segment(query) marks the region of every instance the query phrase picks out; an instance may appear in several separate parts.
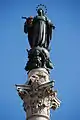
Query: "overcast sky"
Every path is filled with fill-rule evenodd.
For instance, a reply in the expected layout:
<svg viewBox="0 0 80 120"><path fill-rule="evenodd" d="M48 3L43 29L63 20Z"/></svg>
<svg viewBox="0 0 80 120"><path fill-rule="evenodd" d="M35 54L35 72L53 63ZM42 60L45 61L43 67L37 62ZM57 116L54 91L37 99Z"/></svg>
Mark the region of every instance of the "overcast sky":
<svg viewBox="0 0 80 120"><path fill-rule="evenodd" d="M27 35L24 34L23 30L24 20L21 19L22 16L35 16L36 14L36 6L41 3L46 5L48 10L48 12L47 16L51 19L53 23L56 27L55 31L53 31L53 38L51 42L51 49L50 56L52 61L55 65L55 66L54 70L51 70L51 80L55 80L55 90L58 90L58 98L62 101L61 106L60 108L55 111L51 111L51 120L80 120L80 1L78 0L0 0L0 120L25 120L25 113L22 106L22 102L18 96L16 90L14 86L16 84L22 84L26 82L27 78L27 74L24 68L27 61L27 55L26 48L30 49L29 44L27 39Z"/></svg>

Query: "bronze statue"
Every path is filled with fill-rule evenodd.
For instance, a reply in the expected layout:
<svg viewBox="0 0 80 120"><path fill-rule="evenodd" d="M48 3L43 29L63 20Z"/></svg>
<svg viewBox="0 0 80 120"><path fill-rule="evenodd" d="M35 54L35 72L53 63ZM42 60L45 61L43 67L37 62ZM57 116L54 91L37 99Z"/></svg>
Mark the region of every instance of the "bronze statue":
<svg viewBox="0 0 80 120"><path fill-rule="evenodd" d="M51 22L50 23L50 19L49 21L45 14L43 10L40 8L39 8L37 12L38 14L35 18L34 16L33 23L33 46L38 46L43 47L47 49L48 49L52 34L52 30L53 26Z"/></svg>
<svg viewBox="0 0 80 120"><path fill-rule="evenodd" d="M46 15L46 13L41 7L41 5L37 7L37 15L34 17L31 16L27 18L26 17L22 17L26 19L26 22L24 24L24 32L28 34L28 39L31 49L32 50L28 51L28 55L29 61L27 63L25 68L27 71L35 68L41 67L45 67L47 69L52 69L53 67L51 62L49 58L49 45L50 41L52 38L52 29L55 29L55 25L54 27L53 25Z"/></svg>

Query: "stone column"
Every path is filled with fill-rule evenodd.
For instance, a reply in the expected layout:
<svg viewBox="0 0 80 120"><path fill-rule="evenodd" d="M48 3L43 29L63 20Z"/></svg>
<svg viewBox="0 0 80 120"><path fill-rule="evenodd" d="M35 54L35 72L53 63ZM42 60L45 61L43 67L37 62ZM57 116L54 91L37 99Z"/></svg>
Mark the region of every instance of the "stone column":
<svg viewBox="0 0 80 120"><path fill-rule="evenodd" d="M48 71L44 68L37 68L39 69L34 69L29 72L28 75L28 82L27 82L23 85L16 85L17 90L20 97L23 101L23 106L26 113L26 120L50 120L50 108L52 108L54 110L60 106L60 102L56 96L57 94L58 93L51 88L54 87L54 81L50 81L50 79Z"/></svg>

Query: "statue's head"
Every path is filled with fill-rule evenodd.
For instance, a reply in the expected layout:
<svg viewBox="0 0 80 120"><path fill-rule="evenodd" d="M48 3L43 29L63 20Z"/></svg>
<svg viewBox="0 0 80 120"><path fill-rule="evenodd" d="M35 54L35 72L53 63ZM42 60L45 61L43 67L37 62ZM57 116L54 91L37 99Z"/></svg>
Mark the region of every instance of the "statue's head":
<svg viewBox="0 0 80 120"><path fill-rule="evenodd" d="M41 4L37 6L36 9L37 12L39 16L43 16L47 13L47 9L45 5Z"/></svg>
<svg viewBox="0 0 80 120"><path fill-rule="evenodd" d="M39 16L44 16L44 10L40 8L39 8L37 12Z"/></svg>

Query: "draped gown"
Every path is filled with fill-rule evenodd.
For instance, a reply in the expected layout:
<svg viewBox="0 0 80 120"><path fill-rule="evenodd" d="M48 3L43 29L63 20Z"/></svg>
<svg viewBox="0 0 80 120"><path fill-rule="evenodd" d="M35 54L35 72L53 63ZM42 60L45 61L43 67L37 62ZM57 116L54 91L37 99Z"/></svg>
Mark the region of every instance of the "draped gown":
<svg viewBox="0 0 80 120"><path fill-rule="evenodd" d="M43 47L47 49L48 49L49 45L49 44L51 37L50 37L52 33L52 28L49 24L46 17L44 16L36 16L35 18L34 16L33 23L33 30L32 41L32 45L33 47L37 47L38 46Z"/></svg>

